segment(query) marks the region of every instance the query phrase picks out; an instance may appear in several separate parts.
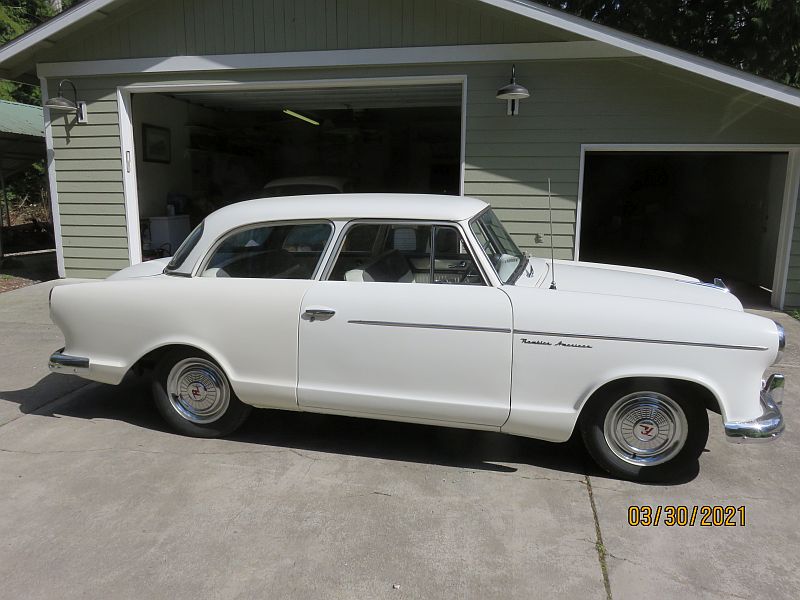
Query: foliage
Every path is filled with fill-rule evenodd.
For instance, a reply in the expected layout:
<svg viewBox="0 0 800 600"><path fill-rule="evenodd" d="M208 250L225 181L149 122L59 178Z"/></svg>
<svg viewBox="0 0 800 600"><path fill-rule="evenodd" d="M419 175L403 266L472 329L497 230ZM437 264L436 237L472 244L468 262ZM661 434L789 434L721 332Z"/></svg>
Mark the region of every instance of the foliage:
<svg viewBox="0 0 800 600"><path fill-rule="evenodd" d="M47 193L44 160L37 162L28 169L8 179L5 190L4 224L26 223L32 219L43 221L49 220L47 209ZM81 0L0 0L0 44L15 38L52 17L63 9L75 4ZM38 86L11 80L0 80L0 99L37 105L41 102L40 90Z"/></svg>
<svg viewBox="0 0 800 600"><path fill-rule="evenodd" d="M800 0L661 0L654 2L627 0L539 0L551 6L611 27L657 42L671 46L787 84L800 87Z"/></svg>
<svg viewBox="0 0 800 600"><path fill-rule="evenodd" d="M82 0L0 0L0 44L7 42L54 16L58 12L80 2ZM0 99L31 104L40 104L40 91L38 86L7 80L0 80Z"/></svg>

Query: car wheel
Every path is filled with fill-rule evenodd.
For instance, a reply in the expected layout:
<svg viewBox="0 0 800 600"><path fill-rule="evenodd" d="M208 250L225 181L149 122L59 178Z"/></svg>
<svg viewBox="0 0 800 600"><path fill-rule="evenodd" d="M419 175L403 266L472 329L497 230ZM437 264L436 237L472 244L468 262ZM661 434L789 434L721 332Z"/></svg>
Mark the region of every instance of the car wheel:
<svg viewBox="0 0 800 600"><path fill-rule="evenodd" d="M250 406L243 403L236 397L225 374L219 365L208 356L196 350L182 349L167 353L159 363L153 377L153 394L158 410L169 424L180 433L196 437L210 438L223 436L233 432L245 421L251 410Z"/></svg>
<svg viewBox="0 0 800 600"><path fill-rule="evenodd" d="M605 390L591 400L581 416L580 429L586 448L597 464L614 476L635 481L669 481L686 474L696 463L705 446L708 436L708 417L704 403L698 398L684 392L681 387L662 382L639 382L618 386Z"/></svg>

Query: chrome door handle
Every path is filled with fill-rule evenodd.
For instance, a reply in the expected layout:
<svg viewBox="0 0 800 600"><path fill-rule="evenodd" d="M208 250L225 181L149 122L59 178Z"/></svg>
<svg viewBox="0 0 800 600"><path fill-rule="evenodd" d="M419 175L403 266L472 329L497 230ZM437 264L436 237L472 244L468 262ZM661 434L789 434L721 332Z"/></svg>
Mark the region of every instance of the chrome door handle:
<svg viewBox="0 0 800 600"><path fill-rule="evenodd" d="M328 308L308 308L304 311L303 315L313 322L315 320L319 318L329 318L335 315L335 310Z"/></svg>
<svg viewBox="0 0 800 600"><path fill-rule="evenodd" d="M466 261L460 261L462 262L452 264L447 267L449 269L462 269L466 267L467 266Z"/></svg>

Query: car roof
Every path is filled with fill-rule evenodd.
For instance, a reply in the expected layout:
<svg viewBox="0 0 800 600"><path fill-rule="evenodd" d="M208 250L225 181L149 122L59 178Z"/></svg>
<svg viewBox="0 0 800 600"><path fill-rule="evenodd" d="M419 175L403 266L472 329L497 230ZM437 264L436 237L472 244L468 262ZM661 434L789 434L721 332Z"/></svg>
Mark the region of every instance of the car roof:
<svg viewBox="0 0 800 600"><path fill-rule="evenodd" d="M463 221L474 216L489 206L485 201L469 197L423 194L335 194L305 195L265 198L237 202L222 208L207 216L203 223L201 236L182 264L172 272L186 275L191 273L199 260L223 234L247 225L275 221L377 219L386 220Z"/></svg>
<svg viewBox="0 0 800 600"><path fill-rule="evenodd" d="M226 230L251 223L275 220L296 220L319 219L338 220L361 219L394 219L460 221L468 219L489 206L484 201L470 197L423 194L338 194L304 195L256 199L232 204L218 210L206 217L206 227L215 230Z"/></svg>

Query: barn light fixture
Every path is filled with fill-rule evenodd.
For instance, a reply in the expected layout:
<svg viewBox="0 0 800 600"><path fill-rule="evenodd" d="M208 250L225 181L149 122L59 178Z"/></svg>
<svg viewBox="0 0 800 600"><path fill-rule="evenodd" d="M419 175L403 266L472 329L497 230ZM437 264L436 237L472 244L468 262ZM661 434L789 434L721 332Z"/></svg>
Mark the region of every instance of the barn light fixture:
<svg viewBox="0 0 800 600"><path fill-rule="evenodd" d="M282 112L288 115L316 126L318 126L321 124L319 122L311 118L298 113L288 109L284 109Z"/></svg>
<svg viewBox="0 0 800 600"><path fill-rule="evenodd" d="M57 97L48 99L43 105L52 112L70 114L76 114L78 123L88 123L87 111L85 102L77 100L77 90L75 85L70 79L64 79L59 82ZM65 83L72 87L73 95L73 100L64 97L62 90Z"/></svg>
<svg viewBox="0 0 800 600"><path fill-rule="evenodd" d="M497 99L507 101L507 114L511 116L519 114L519 100L526 99L531 95L528 89L516 82L515 71L515 65L512 65L512 73L510 83L498 89L496 96Z"/></svg>

